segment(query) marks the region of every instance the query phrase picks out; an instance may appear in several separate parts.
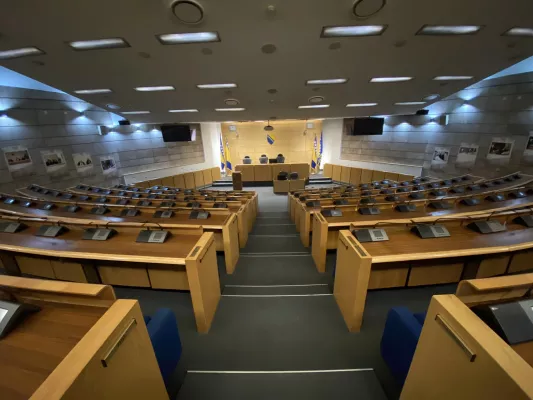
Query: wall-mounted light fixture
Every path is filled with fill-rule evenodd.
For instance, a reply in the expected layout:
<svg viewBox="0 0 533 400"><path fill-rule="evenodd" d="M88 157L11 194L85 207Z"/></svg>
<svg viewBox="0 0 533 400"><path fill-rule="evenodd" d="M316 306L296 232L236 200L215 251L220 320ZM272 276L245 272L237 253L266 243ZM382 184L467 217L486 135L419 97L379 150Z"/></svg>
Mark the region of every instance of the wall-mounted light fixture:
<svg viewBox="0 0 533 400"><path fill-rule="evenodd" d="M8 117L7 112L3 111L0 111L0 118L6 118Z"/></svg>
<svg viewBox="0 0 533 400"><path fill-rule="evenodd" d="M444 114L444 115L435 116L430 119L430 122L432 122L436 123L440 125L447 126L449 123L449 116L448 114Z"/></svg>

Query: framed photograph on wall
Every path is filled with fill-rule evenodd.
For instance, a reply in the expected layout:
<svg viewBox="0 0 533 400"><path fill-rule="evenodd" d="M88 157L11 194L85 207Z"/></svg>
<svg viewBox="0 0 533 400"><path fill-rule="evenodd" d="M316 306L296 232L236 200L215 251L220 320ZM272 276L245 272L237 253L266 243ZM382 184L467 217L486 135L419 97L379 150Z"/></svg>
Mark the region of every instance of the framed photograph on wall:
<svg viewBox="0 0 533 400"><path fill-rule="evenodd" d="M473 144L461 143L458 153L456 162L462 164L474 164L478 153L479 147L477 144Z"/></svg>
<svg viewBox="0 0 533 400"><path fill-rule="evenodd" d="M450 153L450 148L436 147L433 154L431 162L432 165L446 165L448 162L449 157Z"/></svg>
<svg viewBox="0 0 533 400"><path fill-rule="evenodd" d="M100 157L100 162L103 173L105 175L111 174L117 170L115 158L111 155L108 156L106 156Z"/></svg>
<svg viewBox="0 0 533 400"><path fill-rule="evenodd" d="M60 150L41 150L41 156L46 169L47 173L55 172L62 169L66 167L66 160L62 151Z"/></svg>
<svg viewBox="0 0 533 400"><path fill-rule="evenodd" d="M489 150L487 155L487 159L494 160L509 159L511 155L513 148L514 144L514 140L507 138L493 138L491 143L489 147Z"/></svg>
<svg viewBox="0 0 533 400"><path fill-rule="evenodd" d="M2 149L4 153L5 160L8 167L9 171L15 171L30 167L32 166L32 161L31 157L27 148L23 146L10 146Z"/></svg>
<svg viewBox="0 0 533 400"><path fill-rule="evenodd" d="M88 153L73 153L72 157L77 171L80 172L86 172L93 169L93 163L91 155Z"/></svg>

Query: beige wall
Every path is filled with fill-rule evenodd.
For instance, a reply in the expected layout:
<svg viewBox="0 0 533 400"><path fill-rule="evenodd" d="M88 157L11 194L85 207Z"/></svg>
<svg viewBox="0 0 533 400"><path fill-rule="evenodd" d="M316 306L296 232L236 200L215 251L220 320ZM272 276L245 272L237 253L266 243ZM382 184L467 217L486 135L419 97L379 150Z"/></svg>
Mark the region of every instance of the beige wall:
<svg viewBox="0 0 533 400"><path fill-rule="evenodd" d="M245 155L250 156L254 164L259 163L259 158L261 154L265 154L270 158L274 158L280 153L284 155L286 163L310 163L312 154L313 144L315 133L319 141L322 128L322 121L313 120L313 129L306 129L306 121L276 121L271 123L275 130L271 132L267 132L263 129L267 122L248 122L222 123L222 131L223 135L228 137L231 151L232 161L234 165L241 164ZM267 133L273 134L275 138L275 144L271 145L266 141ZM228 130L230 125L234 125L238 128L236 132Z"/></svg>

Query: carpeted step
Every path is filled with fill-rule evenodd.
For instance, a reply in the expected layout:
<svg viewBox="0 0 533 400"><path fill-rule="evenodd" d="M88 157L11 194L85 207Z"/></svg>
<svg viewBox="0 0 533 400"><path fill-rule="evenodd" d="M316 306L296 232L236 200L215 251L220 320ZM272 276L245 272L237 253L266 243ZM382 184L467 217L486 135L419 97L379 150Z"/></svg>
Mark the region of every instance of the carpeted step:
<svg viewBox="0 0 533 400"><path fill-rule="evenodd" d="M267 253L268 254L284 253L309 254L309 249L305 248L302 244L299 236L291 235L268 235L258 236L250 235L245 248L241 250L241 254L258 253L263 254Z"/></svg>
<svg viewBox="0 0 533 400"><path fill-rule="evenodd" d="M222 293L223 296L259 296L257 297L266 296L279 296L283 295L287 296L310 295L328 295L332 294L331 290L328 284L297 284L295 285L226 285Z"/></svg>
<svg viewBox="0 0 533 400"><path fill-rule="evenodd" d="M286 224L269 224L265 225L261 224L255 224L253 229L250 235L285 235L289 234L298 235L296 230L296 226L292 223L288 223Z"/></svg>

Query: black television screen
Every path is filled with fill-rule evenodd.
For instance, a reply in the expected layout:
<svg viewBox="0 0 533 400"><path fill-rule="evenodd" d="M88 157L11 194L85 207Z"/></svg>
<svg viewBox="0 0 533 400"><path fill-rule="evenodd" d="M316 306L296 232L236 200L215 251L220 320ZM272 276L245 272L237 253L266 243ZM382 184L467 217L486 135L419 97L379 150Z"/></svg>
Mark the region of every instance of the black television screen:
<svg viewBox="0 0 533 400"><path fill-rule="evenodd" d="M354 125L352 135L379 135L383 134L384 118L376 118L369 117L365 118L354 118Z"/></svg>
<svg viewBox="0 0 533 400"><path fill-rule="evenodd" d="M172 142L191 141L191 130L189 125L176 125L162 125L161 130L164 142Z"/></svg>

